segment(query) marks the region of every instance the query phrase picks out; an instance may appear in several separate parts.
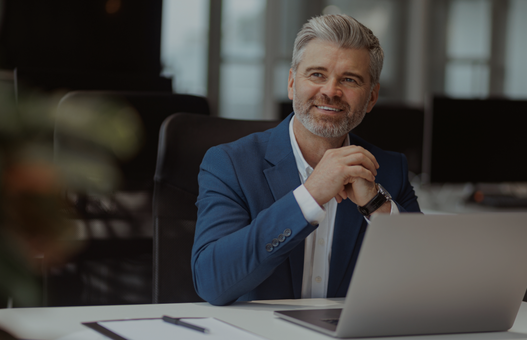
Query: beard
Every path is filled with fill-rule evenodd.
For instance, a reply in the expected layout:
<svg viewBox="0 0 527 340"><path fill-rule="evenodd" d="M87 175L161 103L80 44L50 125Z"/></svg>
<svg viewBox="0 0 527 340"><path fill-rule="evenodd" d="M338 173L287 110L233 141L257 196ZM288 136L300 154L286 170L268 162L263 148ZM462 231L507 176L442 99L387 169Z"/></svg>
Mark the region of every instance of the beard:
<svg viewBox="0 0 527 340"><path fill-rule="evenodd" d="M367 100L361 108L353 110L347 103L343 102L339 99L331 99L324 95L318 95L313 98L303 102L297 97L296 89L293 89L293 108L296 116L306 129L317 136L328 138L335 138L340 137L348 133L361 123L366 113L369 101ZM330 105L338 107L343 111L334 117L330 116L323 116L319 117L309 111L313 105L321 106L326 105Z"/></svg>

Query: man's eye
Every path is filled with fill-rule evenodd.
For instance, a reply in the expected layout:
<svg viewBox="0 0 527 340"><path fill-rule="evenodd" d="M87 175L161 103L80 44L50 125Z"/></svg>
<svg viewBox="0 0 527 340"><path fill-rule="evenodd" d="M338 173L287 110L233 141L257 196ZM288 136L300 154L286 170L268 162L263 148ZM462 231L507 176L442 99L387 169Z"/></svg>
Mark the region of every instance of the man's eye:
<svg viewBox="0 0 527 340"><path fill-rule="evenodd" d="M354 79L350 78L344 78L344 82L349 83L356 83L356 81Z"/></svg>
<svg viewBox="0 0 527 340"><path fill-rule="evenodd" d="M313 73L312 76L314 77L318 77L316 78L322 77L322 74L320 73Z"/></svg>

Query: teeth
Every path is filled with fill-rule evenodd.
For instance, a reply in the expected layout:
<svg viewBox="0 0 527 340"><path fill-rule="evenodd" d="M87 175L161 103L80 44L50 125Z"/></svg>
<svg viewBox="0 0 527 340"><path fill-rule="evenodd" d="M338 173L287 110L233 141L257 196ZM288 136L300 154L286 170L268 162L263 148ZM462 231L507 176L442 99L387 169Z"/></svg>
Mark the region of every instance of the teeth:
<svg viewBox="0 0 527 340"><path fill-rule="evenodd" d="M337 112L342 110L334 108L333 108L325 106L316 106L320 109L328 110L332 111L336 111Z"/></svg>

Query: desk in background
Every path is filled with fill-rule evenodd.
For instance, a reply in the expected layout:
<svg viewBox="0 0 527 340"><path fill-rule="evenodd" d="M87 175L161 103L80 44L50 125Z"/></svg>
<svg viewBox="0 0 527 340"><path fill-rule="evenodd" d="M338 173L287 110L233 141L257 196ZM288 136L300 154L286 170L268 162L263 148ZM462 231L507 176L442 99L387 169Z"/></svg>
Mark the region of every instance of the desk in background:
<svg viewBox="0 0 527 340"><path fill-rule="evenodd" d="M412 183L416 193L421 210L425 213L453 214L472 213L499 212L527 212L527 182L515 183L480 184L476 185L470 183L458 184L421 184L419 178L415 178ZM489 204L485 201L478 203L473 200L474 196L476 192L487 193L489 197L505 196L502 198L515 198L516 203L522 204Z"/></svg>
<svg viewBox="0 0 527 340"><path fill-rule="evenodd" d="M22 339L45 340L98 340L102 337L97 333L83 326L81 322L117 319L134 318L160 317L165 314L176 317L214 317L242 328L268 339L300 339L307 340L332 339L327 336L277 318L272 314L276 310L318 308L342 308L344 298L335 299L310 299L257 301L242 303L237 303L230 306L221 307L213 306L207 303L131 305L102 306L92 307L58 307L7 309L0 310L0 325ZM508 332L459 334L435 336L425 336L397 337L399 339L420 340L425 339L441 340L446 339L483 339L488 340L523 339L527 338L527 303L523 302L513 328Z"/></svg>

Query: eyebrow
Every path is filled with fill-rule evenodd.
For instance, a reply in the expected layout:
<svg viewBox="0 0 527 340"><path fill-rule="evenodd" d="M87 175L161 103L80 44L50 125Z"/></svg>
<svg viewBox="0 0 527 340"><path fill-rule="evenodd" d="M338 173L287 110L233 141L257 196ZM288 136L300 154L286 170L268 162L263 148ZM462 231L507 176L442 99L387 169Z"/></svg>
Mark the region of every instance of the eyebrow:
<svg viewBox="0 0 527 340"><path fill-rule="evenodd" d="M308 73L314 71L328 71L327 68L320 66L314 66L306 68L305 72ZM361 82L364 82L364 78L360 75L356 73L350 72L345 72L344 71L343 76L349 76L358 78Z"/></svg>

